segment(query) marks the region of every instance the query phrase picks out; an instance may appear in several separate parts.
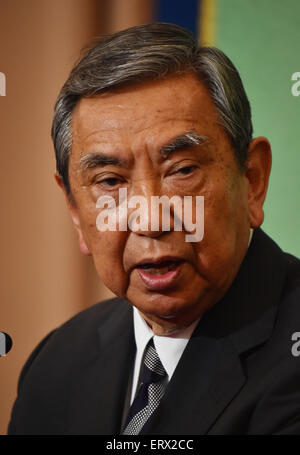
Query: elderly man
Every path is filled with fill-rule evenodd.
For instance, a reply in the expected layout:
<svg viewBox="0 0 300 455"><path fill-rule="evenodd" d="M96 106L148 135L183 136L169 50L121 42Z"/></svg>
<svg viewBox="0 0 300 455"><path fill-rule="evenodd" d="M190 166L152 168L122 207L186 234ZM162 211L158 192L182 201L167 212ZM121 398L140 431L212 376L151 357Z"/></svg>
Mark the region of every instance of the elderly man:
<svg viewBox="0 0 300 455"><path fill-rule="evenodd" d="M64 193L79 239L81 251L92 256L100 278L118 297L98 304L82 312L52 332L36 347L23 368L9 428L9 434L275 434L300 432L300 367L297 350L293 349L293 337L300 329L300 260L282 251L260 228L264 218L263 208L271 165L271 152L268 140L263 137L253 139L250 107L238 73L229 59L218 49L198 46L190 32L176 25L157 23L128 29L100 40L89 49L73 69L60 94L56 105L52 132L57 161L57 181ZM169 203L169 223L163 222L162 203L152 209L153 196L190 202L189 208ZM189 223L175 223L187 216Z"/></svg>

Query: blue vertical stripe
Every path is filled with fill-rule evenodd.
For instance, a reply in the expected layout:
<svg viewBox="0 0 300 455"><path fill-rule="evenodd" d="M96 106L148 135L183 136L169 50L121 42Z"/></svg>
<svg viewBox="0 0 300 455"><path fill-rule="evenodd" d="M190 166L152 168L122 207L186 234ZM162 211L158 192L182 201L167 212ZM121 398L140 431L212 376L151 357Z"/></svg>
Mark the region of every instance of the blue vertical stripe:
<svg viewBox="0 0 300 455"><path fill-rule="evenodd" d="M156 5L156 20L163 22L169 22L177 24L182 26L192 31L197 37L199 32L198 27L198 17L200 10L201 4L201 0L157 0Z"/></svg>

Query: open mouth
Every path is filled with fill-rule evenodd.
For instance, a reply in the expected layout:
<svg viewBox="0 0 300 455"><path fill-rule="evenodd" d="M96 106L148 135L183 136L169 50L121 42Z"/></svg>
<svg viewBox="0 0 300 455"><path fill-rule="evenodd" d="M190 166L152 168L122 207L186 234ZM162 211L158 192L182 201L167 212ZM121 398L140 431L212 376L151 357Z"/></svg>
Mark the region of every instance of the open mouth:
<svg viewBox="0 0 300 455"><path fill-rule="evenodd" d="M163 292L169 290L173 287L177 285L178 280L182 274L182 269L184 265L185 260L174 257L166 257L159 259L151 261L151 259L142 261L138 264L136 266L137 271L143 283L149 291L156 291Z"/></svg>
<svg viewBox="0 0 300 455"><path fill-rule="evenodd" d="M168 260L164 260L156 262L157 263L152 262L144 263L137 266L137 268L141 269L152 275L163 275L171 271L176 270L177 267L182 263L183 263L183 260L177 259L172 259Z"/></svg>

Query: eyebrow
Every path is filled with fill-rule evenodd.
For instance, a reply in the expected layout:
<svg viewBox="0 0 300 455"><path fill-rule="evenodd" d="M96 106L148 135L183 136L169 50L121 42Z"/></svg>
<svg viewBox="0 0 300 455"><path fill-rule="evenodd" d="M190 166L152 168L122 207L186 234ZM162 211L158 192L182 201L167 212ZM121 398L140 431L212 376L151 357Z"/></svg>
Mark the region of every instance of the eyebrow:
<svg viewBox="0 0 300 455"><path fill-rule="evenodd" d="M123 166L126 164L126 161L122 159L113 156L109 156L103 153L99 152L93 152L87 154L80 159L80 167L81 171L85 171L88 169L100 166L110 165Z"/></svg>
<svg viewBox="0 0 300 455"><path fill-rule="evenodd" d="M160 148L160 153L163 158L166 159L168 158L170 154L178 150L198 146L208 142L208 137L200 135L193 131L191 131L178 136L170 142ZM80 167L81 171L85 171L92 168L99 166L111 165L122 166L126 166L127 160L122 159L99 152L92 152L83 156L80 160Z"/></svg>
<svg viewBox="0 0 300 455"><path fill-rule="evenodd" d="M208 143L208 137L200 135L194 131L190 131L177 137L169 143L163 146L160 150L160 153L165 160L171 153L181 149L193 147Z"/></svg>

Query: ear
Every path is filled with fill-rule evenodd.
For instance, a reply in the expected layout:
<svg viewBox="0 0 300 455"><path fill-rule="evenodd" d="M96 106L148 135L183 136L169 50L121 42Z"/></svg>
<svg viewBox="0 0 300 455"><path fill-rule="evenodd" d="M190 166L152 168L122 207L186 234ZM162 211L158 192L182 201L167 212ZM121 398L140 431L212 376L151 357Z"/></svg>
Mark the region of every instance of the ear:
<svg viewBox="0 0 300 455"><path fill-rule="evenodd" d="M257 228L263 223L264 217L263 205L264 203L267 191L272 161L271 147L269 141L264 137L257 137L251 141L248 150L248 164L246 173L246 177L248 180L248 202L250 225L253 228Z"/></svg>
<svg viewBox="0 0 300 455"><path fill-rule="evenodd" d="M84 239L84 238L81 227L79 213L78 214L78 209L75 202L67 193L61 177L59 174L55 173L55 179L57 183L62 190L64 194L69 211L73 222L78 234L79 240L79 244L81 252L86 255L91 255L91 253Z"/></svg>

